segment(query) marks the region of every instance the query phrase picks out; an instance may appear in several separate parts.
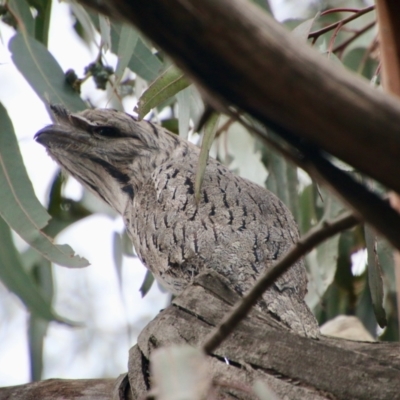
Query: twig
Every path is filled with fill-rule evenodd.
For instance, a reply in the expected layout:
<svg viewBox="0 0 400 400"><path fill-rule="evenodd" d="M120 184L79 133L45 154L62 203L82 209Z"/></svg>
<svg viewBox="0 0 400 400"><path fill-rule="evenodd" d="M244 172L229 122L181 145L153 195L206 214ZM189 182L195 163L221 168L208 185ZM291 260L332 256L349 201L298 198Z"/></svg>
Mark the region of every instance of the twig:
<svg viewBox="0 0 400 400"><path fill-rule="evenodd" d="M244 296L208 337L202 347L205 353L210 354L219 346L245 317L261 296L276 279L290 268L294 263L319 244L330 237L346 229L348 229L356 225L361 221L352 213L347 213L330 222L326 221L320 226L313 228L294 245L289 252L259 278L254 286L247 295Z"/></svg>
<svg viewBox="0 0 400 400"><path fill-rule="evenodd" d="M373 27L376 23L376 21L374 21L368 24L363 28L358 31L351 37L342 43L335 47L332 51L334 53L343 51L348 45L364 33Z"/></svg>
<svg viewBox="0 0 400 400"><path fill-rule="evenodd" d="M337 28L336 27L341 24L344 25L352 21L365 14L374 10L376 6L370 6L360 10L352 15L339 21L327 26L327 27L321 29L310 33L308 36L309 40L311 38L317 38L323 34Z"/></svg>
<svg viewBox="0 0 400 400"><path fill-rule="evenodd" d="M322 17L323 16L334 13L341 12L347 12L356 13L360 11L360 9L352 8L333 8L335 9L331 9L321 12L320 16Z"/></svg>

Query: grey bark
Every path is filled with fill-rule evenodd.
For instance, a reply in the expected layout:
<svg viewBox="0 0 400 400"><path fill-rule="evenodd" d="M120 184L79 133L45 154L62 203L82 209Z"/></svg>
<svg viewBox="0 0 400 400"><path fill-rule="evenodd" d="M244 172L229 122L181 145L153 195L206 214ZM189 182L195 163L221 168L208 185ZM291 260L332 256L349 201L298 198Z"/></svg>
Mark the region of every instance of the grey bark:
<svg viewBox="0 0 400 400"><path fill-rule="evenodd" d="M318 339L305 338L292 332L269 315L253 310L251 314L243 321L233 335L210 357L210 363L219 399L256 399L250 393L254 380L261 379L283 399L319 400L326 399L358 399L391 400L400 398L400 347L398 343L378 343L356 342L322 336ZM240 298L229 289L225 279L213 273L207 273L200 276L166 309L159 314L141 333L137 345L131 348L128 372L130 387L126 388L126 381L120 380L111 384L110 380L104 380L103 392L97 391L97 399L123 399L122 392L127 398L144 399L151 384L149 378L149 357L156 348L170 344L185 343L199 345L233 304ZM42 398L48 400L75 399L85 400L94 399L81 388L99 387L100 380L65 381L54 380L29 384L18 387L0 388L0 400L11 399ZM80 385L80 391L72 391L67 386ZM117 385L122 384L122 390L118 391ZM226 364L225 358L229 360L230 365Z"/></svg>

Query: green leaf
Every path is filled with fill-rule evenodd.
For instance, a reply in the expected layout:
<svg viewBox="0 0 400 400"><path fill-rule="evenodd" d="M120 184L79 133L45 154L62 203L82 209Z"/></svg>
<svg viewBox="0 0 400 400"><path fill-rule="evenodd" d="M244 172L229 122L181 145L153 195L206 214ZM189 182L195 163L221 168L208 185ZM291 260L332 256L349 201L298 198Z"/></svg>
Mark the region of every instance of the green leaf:
<svg viewBox="0 0 400 400"><path fill-rule="evenodd" d="M34 31L35 29L34 22L29 5L25 0L8 0L8 7L10 11L17 20L19 30L23 32L25 35L34 36Z"/></svg>
<svg viewBox="0 0 400 400"><path fill-rule="evenodd" d="M198 202L200 198L200 194L201 186L203 181L208 159L211 146L215 137L216 129L218 125L219 118L220 114L213 113L212 114L206 123L199 157L197 167L195 181L195 194L196 202Z"/></svg>
<svg viewBox="0 0 400 400"><path fill-rule="evenodd" d="M365 237L368 254L368 280L371 296L374 312L378 323L381 328L387 327L387 321L385 309L383 308L384 296L382 269L378 254L378 240L371 228L367 227L365 229Z"/></svg>
<svg viewBox="0 0 400 400"><path fill-rule="evenodd" d="M9 41L9 49L12 54L12 60L16 66L37 94L46 105L50 103L61 104L70 110L75 112L85 109L86 105L79 96L71 87L66 84L64 74L60 66L54 58L43 45L36 40L26 35L18 33Z"/></svg>
<svg viewBox="0 0 400 400"><path fill-rule="evenodd" d="M150 270L147 270L146 273L145 277L141 286L139 290L143 299L144 298L151 288L154 282L154 277Z"/></svg>
<svg viewBox="0 0 400 400"><path fill-rule="evenodd" d="M313 283L310 288L310 292L309 299L316 300L316 296L310 293L314 291L321 296L333 281L335 276L337 264L340 235L336 235L327 240L306 256L307 265L311 276L311 279ZM325 221L334 219L336 217L343 211L343 207L341 203L336 200L331 194L324 189L321 190L324 213L318 224L321 226ZM314 307L315 303L311 305Z"/></svg>
<svg viewBox="0 0 400 400"><path fill-rule="evenodd" d="M190 86L180 91L176 96L178 102L179 112L179 117L178 121L179 127L179 136L187 140L188 138L190 119Z"/></svg>
<svg viewBox="0 0 400 400"><path fill-rule="evenodd" d="M300 213L298 221L300 233L305 234L317 221L314 199L314 188L313 184L311 184L306 186L300 195Z"/></svg>
<svg viewBox="0 0 400 400"><path fill-rule="evenodd" d="M32 381L38 381L42 379L43 367L43 356L44 340L47 333L48 326L49 326L48 322L40 318L31 315L29 320L28 333L29 356L30 362L30 376Z"/></svg>
<svg viewBox="0 0 400 400"><path fill-rule="evenodd" d="M83 6L79 4L74 1L69 1L69 5L73 13L81 25L90 43L94 43L96 42L95 37L95 30L90 17L88 13L84 8Z"/></svg>
<svg viewBox="0 0 400 400"><path fill-rule="evenodd" d="M51 239L41 231L50 218L35 196L32 185L28 178L16 140L12 124L4 107L0 103L0 214L15 231L28 243L50 261L54 262L60 265L75 267L83 267L88 265L88 262L84 259L74 255L73 249L66 245L54 245Z"/></svg>
<svg viewBox="0 0 400 400"><path fill-rule="evenodd" d="M173 66L171 66L161 74L148 88L141 96L135 110L138 114L139 120L144 118L150 110L190 85L190 82L185 77L182 72Z"/></svg>
<svg viewBox="0 0 400 400"><path fill-rule="evenodd" d="M188 345L184 345L178 346L173 346L160 348L153 351L150 358L150 364L152 376L152 384L154 384L158 400L174 400L179 399L202 400L208 398L209 391L212 383L212 376L209 372L209 366L206 356L201 350Z"/></svg>
<svg viewBox="0 0 400 400"><path fill-rule="evenodd" d="M101 41L104 51L108 51L111 47L111 28L109 18L101 14L99 14L99 26L101 37Z"/></svg>
<svg viewBox="0 0 400 400"><path fill-rule="evenodd" d="M122 234L122 239L123 255L127 256L128 257L137 257L137 255L134 250L132 242L128 235L126 230L124 230L124 232Z"/></svg>
<svg viewBox="0 0 400 400"><path fill-rule="evenodd" d="M128 24L123 24L121 29L119 41L118 46L118 50L117 54L118 60L117 66L115 74L116 75L117 83L121 80L123 74L134 52L139 36L138 32Z"/></svg>
<svg viewBox="0 0 400 400"><path fill-rule="evenodd" d="M31 379L37 381L42 379L43 365L43 353L44 339L46 335L49 322L31 313L29 320L28 333L28 339L29 347ZM54 288L52 270L50 262L42 257L40 257L40 261L31 268L31 274L34 278L36 285L47 301L52 302L54 292Z"/></svg>
<svg viewBox="0 0 400 400"><path fill-rule="evenodd" d="M11 232L4 220L0 216L0 278L9 290L16 294L26 306L33 314L41 317L46 320L50 321L55 320L62 321L62 319L54 313L49 302L44 297L35 284L33 280L23 267L17 251L12 240Z"/></svg>
<svg viewBox="0 0 400 400"><path fill-rule="evenodd" d="M118 232L114 232L113 235L113 256L114 264L117 275L120 291L122 291L122 273L123 251L123 245L121 236Z"/></svg>
<svg viewBox="0 0 400 400"><path fill-rule="evenodd" d="M269 2L268 0L252 0L252 2L256 4L261 8L268 12L269 14L273 14L272 13Z"/></svg>
<svg viewBox="0 0 400 400"><path fill-rule="evenodd" d="M152 81L157 78L163 68L163 63L159 59L149 48L140 37L137 42L132 56L128 65L131 70L147 81Z"/></svg>
<svg viewBox="0 0 400 400"><path fill-rule="evenodd" d="M51 16L52 0L43 0L39 9L38 7L38 14L35 20L35 38L45 46L47 47L48 43L48 36Z"/></svg>
<svg viewBox="0 0 400 400"><path fill-rule="evenodd" d="M297 38L304 42L308 41L308 36L311 31L312 25L314 24L315 20L319 15L319 13L317 13L315 17L306 20L301 23L295 27L292 31L292 35Z"/></svg>

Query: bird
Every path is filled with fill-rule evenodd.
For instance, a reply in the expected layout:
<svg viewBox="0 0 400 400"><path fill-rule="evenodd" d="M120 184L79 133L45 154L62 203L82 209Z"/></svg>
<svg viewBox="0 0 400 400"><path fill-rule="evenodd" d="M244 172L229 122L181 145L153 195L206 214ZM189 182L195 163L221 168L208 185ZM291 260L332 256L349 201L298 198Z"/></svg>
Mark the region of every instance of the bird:
<svg viewBox="0 0 400 400"><path fill-rule="evenodd" d="M233 291L242 296L250 290L257 279L293 246L299 238L298 228L290 211L272 192L235 174L224 165L210 157L207 162L199 199L195 198L194 185L200 149L195 145L158 125L146 120L139 120L130 114L110 109L90 109L77 113L70 112L61 105L51 105L55 122L36 133L35 138L62 169L72 176L122 216L128 234L141 261L152 273L158 282L174 295L178 295L201 273L211 269L224 277ZM263 312L267 312L290 329L303 336L315 338L319 333L317 321L304 300L307 290L307 276L302 258L289 268L263 295L256 307Z"/></svg>

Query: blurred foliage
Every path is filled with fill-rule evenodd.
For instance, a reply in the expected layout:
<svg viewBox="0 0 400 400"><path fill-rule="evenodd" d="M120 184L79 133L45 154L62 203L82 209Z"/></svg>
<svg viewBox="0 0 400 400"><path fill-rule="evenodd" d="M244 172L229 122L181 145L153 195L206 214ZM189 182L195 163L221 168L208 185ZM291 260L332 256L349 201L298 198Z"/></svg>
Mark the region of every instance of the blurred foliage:
<svg viewBox="0 0 400 400"><path fill-rule="evenodd" d="M146 117L183 136L195 134L194 129L205 107L197 90L164 54L133 28L98 15L71 1L71 12L74 18L74 29L86 45L97 44L98 56L84 70L83 76L72 70L63 71L58 62L47 49L52 0L8 0L0 9L1 21L16 30L8 45L15 65L47 107L49 103L61 103L72 111L78 111L93 104L89 99L84 101L79 95L81 86L88 80L93 79L98 90L106 90L111 100L123 110L123 99L132 96L137 100L137 111L140 118ZM399 340L397 306L392 250L378 237L366 238L366 228L359 226L325 242L306 257L310 281L310 289L307 299L321 324L340 314L357 315L375 338L378 327L374 311L380 310L379 320L383 326L387 319L387 328L383 331L382 340ZM247 130L225 116L215 117L199 133L207 132L205 146L216 136L211 154L237 172L265 186L280 197L292 211L298 221L301 234L342 212L344 207L328 193L317 186L308 176L268 147L255 141ZM31 247L20 255L12 243L8 226L0 218L0 278L8 288L20 297L30 312L29 339L33 380L41 378L43 340L49 320L62 318L54 314L51 307L54 292L50 260L58 261ZM352 21L323 32L324 28L357 13L351 12L338 12L334 9L305 20L292 20L283 22L298 40L307 41L340 68L346 67L375 84L379 84L379 63L376 34L373 28L375 19L374 11L362 13ZM24 212L28 219L35 220L38 214L50 215L52 219L36 225L37 235L44 235L50 240L71 224L93 213L84 201L76 201L66 198L63 193L64 179L59 173L52 182L46 211L41 210L33 192L13 192L12 185L2 185L0 192L0 215L15 229L10 215L17 213L18 203L25 202ZM16 145L9 153L13 159L8 170L3 169L3 177L8 173L12 183L19 181L30 182ZM114 259L120 280L122 256L135 256L125 232L114 234ZM379 267L379 274L368 272L365 263L356 272L351 256L360 251L366 251L368 241L370 265L373 259ZM0 136L14 134L11 123L6 127L7 110L1 108ZM147 274L141 290L144 297L153 282L151 274ZM267 0L254 0L265 12L270 12ZM107 61L110 52L118 58L115 70ZM362 9L363 1L348 1L349 7ZM15 206L9 204L9 195L12 191L16 198ZM0 162L7 157L0 150ZM200 165L198 177L201 182L202 169Z"/></svg>

